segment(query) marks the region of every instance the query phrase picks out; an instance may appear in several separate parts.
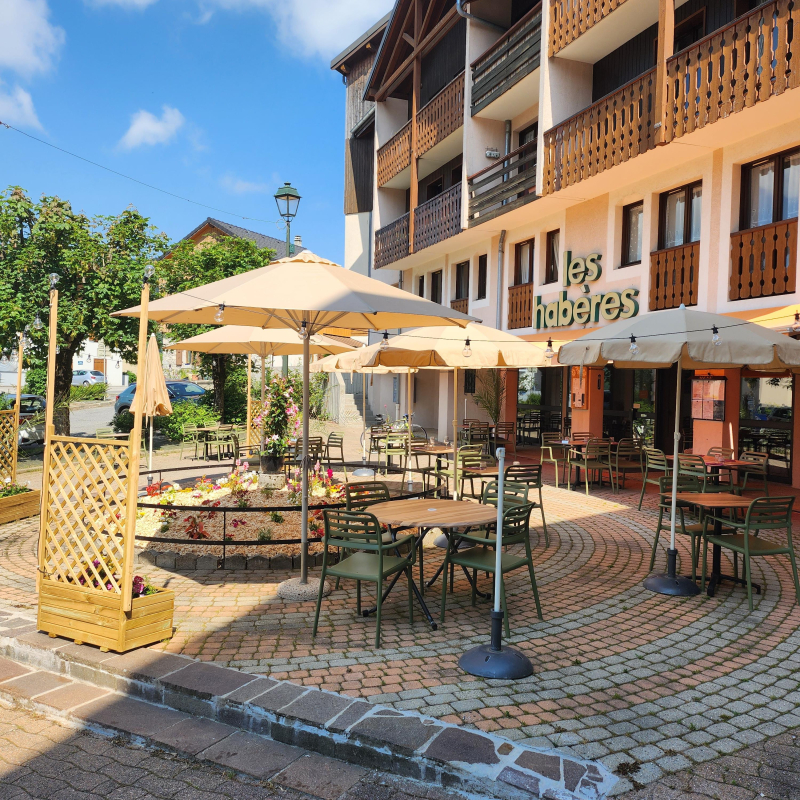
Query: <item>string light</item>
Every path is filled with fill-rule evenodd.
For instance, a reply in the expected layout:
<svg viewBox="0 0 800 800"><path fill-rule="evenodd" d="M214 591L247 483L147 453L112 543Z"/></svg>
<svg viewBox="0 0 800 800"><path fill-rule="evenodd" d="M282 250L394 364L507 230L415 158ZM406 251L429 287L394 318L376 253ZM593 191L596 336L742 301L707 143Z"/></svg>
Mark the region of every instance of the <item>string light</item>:
<svg viewBox="0 0 800 800"><path fill-rule="evenodd" d="M384 331L382 340L380 344L380 350L384 350L388 349L389 345L389 339L388 332Z"/></svg>
<svg viewBox="0 0 800 800"><path fill-rule="evenodd" d="M551 359L554 357L555 353L552 346L552 339L548 338L547 342L547 346L544 352L544 354L547 359Z"/></svg>
<svg viewBox="0 0 800 800"><path fill-rule="evenodd" d="M33 325L34 331L41 331L44 327L39 314L37 311Z"/></svg>
<svg viewBox="0 0 800 800"><path fill-rule="evenodd" d="M308 338L307 324L306 321L303 321L299 330L298 333L301 339L304 340Z"/></svg>
<svg viewBox="0 0 800 800"><path fill-rule="evenodd" d="M155 272L155 267L151 264L147 264L144 269L144 278L145 282L149 282L153 276Z"/></svg>
<svg viewBox="0 0 800 800"><path fill-rule="evenodd" d="M721 345L721 338L719 334L717 326L712 326L712 343L716 346Z"/></svg>
<svg viewBox="0 0 800 800"><path fill-rule="evenodd" d="M55 290L60 279L60 276L56 273L50 273L49 275L50 287L50 291Z"/></svg>
<svg viewBox="0 0 800 800"><path fill-rule="evenodd" d="M214 317L214 322L218 323L222 323L224 320L225 303L221 303L218 307L217 311Z"/></svg>
<svg viewBox="0 0 800 800"><path fill-rule="evenodd" d="M471 339L467 338L462 352L463 357L467 358L471 357L472 353L470 344L470 340Z"/></svg>
<svg viewBox="0 0 800 800"><path fill-rule="evenodd" d="M633 335L631 335L630 340L630 345L629 350L631 354L635 355L639 352L639 348L636 342L636 337Z"/></svg>

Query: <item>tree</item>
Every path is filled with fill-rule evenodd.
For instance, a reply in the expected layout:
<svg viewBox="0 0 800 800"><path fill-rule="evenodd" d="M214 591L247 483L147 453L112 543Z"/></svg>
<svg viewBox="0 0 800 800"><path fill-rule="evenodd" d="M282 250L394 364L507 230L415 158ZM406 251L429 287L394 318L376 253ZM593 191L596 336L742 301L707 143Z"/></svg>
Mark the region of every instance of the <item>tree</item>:
<svg viewBox="0 0 800 800"><path fill-rule="evenodd" d="M161 291L166 294L177 293L268 265L274 259L275 251L268 248L260 248L252 241L234 237L224 237L213 242L198 244L190 240L184 240L177 244L159 266L157 277ZM243 358L224 355L200 355L200 370L205 374L210 374L213 382L216 409L225 419L225 388L229 366L233 363L243 363ZM170 335L176 341L194 336L213 328L214 326L180 324L169 326Z"/></svg>
<svg viewBox="0 0 800 800"><path fill-rule="evenodd" d="M31 328L32 350L27 357L34 368L46 363L49 284L48 274L58 274L59 301L54 395L56 399L54 421L58 434L69 435L69 402L73 357L86 339L101 340L131 361L136 357L138 338L138 318L112 318L110 313L139 303L144 267L158 258L168 246L166 234L160 233L136 209L130 208L115 216L90 217L73 211L70 203L56 197L44 196L37 202L32 201L20 187L11 187L0 195L0 316L0 350L7 355L17 347L17 335L33 322L38 312L46 326L40 331Z"/></svg>

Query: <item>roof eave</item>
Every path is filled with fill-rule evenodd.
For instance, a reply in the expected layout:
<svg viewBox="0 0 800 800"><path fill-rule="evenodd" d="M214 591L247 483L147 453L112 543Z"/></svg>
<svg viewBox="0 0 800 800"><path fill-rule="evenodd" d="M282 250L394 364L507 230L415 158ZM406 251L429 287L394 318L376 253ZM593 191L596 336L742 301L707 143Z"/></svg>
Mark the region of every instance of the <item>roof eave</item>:
<svg viewBox="0 0 800 800"><path fill-rule="evenodd" d="M344 63L386 26L393 12L389 12L340 53L331 60L330 69L338 71Z"/></svg>

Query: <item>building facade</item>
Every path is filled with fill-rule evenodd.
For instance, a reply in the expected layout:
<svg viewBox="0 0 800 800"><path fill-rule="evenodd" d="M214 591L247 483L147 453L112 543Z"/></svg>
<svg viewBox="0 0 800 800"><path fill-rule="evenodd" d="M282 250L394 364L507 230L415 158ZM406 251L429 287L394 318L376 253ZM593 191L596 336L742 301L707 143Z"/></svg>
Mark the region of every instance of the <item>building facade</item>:
<svg viewBox="0 0 800 800"><path fill-rule="evenodd" d="M372 52L359 41L335 67L346 75L349 109L358 96L371 114L371 168L351 173L357 197L371 196L370 225L347 237L346 265L360 264L354 252L369 253L368 272L533 341L567 342L616 319L684 306L744 318L786 332L797 309L798 199L800 192L800 90L800 54L793 52L793 28L800 11L791 0L635 0L577 3L567 0L475 0L469 3L398 0ZM579 402L565 368L554 368L508 376L508 416L535 407L546 425L622 436L636 431L670 453L676 371L592 370ZM800 486L800 458L793 459L793 443L800 433L796 379L788 374L767 375L730 370L685 381L681 429L698 453L716 445L769 452L772 476ZM426 376L425 381L438 381L436 399L444 403L446 376ZM720 396L703 412L702 395L707 390Z"/></svg>

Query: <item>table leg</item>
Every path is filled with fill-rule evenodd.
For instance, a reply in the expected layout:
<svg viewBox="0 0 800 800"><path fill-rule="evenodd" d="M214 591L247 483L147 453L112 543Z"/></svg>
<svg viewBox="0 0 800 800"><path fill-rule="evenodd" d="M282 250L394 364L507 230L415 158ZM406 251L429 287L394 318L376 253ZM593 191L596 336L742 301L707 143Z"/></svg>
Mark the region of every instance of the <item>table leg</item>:
<svg viewBox="0 0 800 800"><path fill-rule="evenodd" d="M448 546L452 546L457 550L460 540L457 534L451 534L445 533L448 540ZM444 569L444 561L439 567L432 579L425 584L429 588L431 587L442 573ZM484 593L477 589L477 585L475 587L476 594L483 599L490 599L492 595L489 593ZM470 585L473 586L472 578L468 571L465 567L461 566L461 568ZM456 539L455 544L451 544L451 535ZM447 580L447 576L443 576L443 580Z"/></svg>

